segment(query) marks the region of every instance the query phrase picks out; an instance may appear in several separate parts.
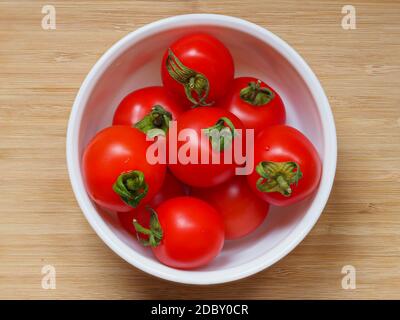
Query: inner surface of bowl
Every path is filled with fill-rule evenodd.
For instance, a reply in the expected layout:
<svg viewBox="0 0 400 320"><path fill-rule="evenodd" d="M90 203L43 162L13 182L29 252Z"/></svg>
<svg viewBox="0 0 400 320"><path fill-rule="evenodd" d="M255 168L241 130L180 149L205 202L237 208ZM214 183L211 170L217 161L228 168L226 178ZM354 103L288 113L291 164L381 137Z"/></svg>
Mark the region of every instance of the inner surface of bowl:
<svg viewBox="0 0 400 320"><path fill-rule="evenodd" d="M133 90L150 85L161 85L160 71L162 55L169 45L183 35L199 31L208 33L216 37L226 45L232 54L235 62L235 76L254 76L270 84L281 95L287 110L287 123L302 131L314 144L324 163L324 137L320 110L305 80L283 54L279 52L263 38L240 28L204 22L193 19L190 25L186 23L165 25L157 31L150 29L142 33L109 55L106 66L92 85L92 89L84 103L79 131L78 146L78 157L81 162L83 151L88 142L100 129L111 125L113 113L123 97ZM238 269L245 264L267 255L295 229L307 214L319 214L310 212L310 207L316 195L298 204L285 208L272 208L263 225L252 234L241 240L226 241L223 251L211 264L195 271L174 270L160 264L158 276L169 273L175 275L177 280L179 273L190 273L198 275L215 271L222 272L234 268ZM115 216L96 208L96 212L115 236L125 244L123 257L127 259L137 253L148 263L158 263L148 248L144 248L130 235L121 228ZM173 275L164 278L174 279Z"/></svg>

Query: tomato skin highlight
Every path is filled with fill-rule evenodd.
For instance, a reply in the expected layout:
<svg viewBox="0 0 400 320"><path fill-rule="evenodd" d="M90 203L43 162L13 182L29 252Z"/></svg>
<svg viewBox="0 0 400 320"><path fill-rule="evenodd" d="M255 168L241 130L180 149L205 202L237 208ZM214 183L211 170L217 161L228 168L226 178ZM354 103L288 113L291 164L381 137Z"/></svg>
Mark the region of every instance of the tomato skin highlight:
<svg viewBox="0 0 400 320"><path fill-rule="evenodd" d="M153 106L158 105L162 106L164 109L172 114L172 119L174 120L184 111L184 107L174 101L175 100L164 87L158 86L154 86L150 87L147 87L136 90L130 93L121 101L114 114L113 121L113 125L127 125L132 126L144 118L149 113L150 113Z"/></svg>
<svg viewBox="0 0 400 320"><path fill-rule="evenodd" d="M315 148L308 138L296 129L285 125L268 127L256 137L254 153L255 166L262 161L283 162L295 162L299 165L302 175L297 184L294 183L290 185L293 193L289 196L285 196L278 192L263 192L259 191L256 185L257 181L261 176L255 171L247 177L250 186L259 197L273 205L280 206L287 206L303 200L311 195L318 186L320 180L322 169L321 161Z"/></svg>
<svg viewBox="0 0 400 320"><path fill-rule="evenodd" d="M155 208L165 201L172 198L186 195L186 191L184 185L174 177L171 173L167 171L165 177L164 182L160 190L151 200L147 205L141 205L137 208L129 212L118 212L117 215L122 227L132 235L136 236L136 230L133 224L133 219L136 219L140 224L146 228L149 228L150 214L146 207L149 206L152 208ZM141 237L145 237L144 235Z"/></svg>
<svg viewBox="0 0 400 320"><path fill-rule="evenodd" d="M228 91L232 83L234 75L234 65L232 56L224 44L214 37L205 33L194 33L183 37L174 42L169 48L180 61L185 66L197 72L202 74L208 79L209 85L209 93L206 102L218 102ZM171 77L166 66L167 65L168 49L164 55L162 61L161 72L163 85L183 104L187 107L193 106L193 104L187 97L183 85Z"/></svg>
<svg viewBox="0 0 400 320"><path fill-rule="evenodd" d="M98 205L108 210L118 212L124 212L131 211L132 207L125 203L117 193L113 190L113 186L120 174L135 170L139 170L144 174L145 180L149 188L147 193L140 203L142 205L149 202L162 186L166 169L166 165L160 164L150 165L146 159L146 151L151 142L146 141L146 137L140 130L127 126L113 126L104 129L96 134L94 138L88 144L84 152L82 162L82 169L88 194Z"/></svg>
<svg viewBox="0 0 400 320"><path fill-rule="evenodd" d="M179 160L179 154L177 164L169 163L169 167L172 173L181 181L191 186L198 187L209 187L222 183L235 175L235 169L237 166L235 163L233 153L234 155L233 143L222 152L214 150L209 140L201 139L201 130L213 126L220 118L225 117L229 118L236 129L243 129L243 125L239 119L234 115L227 111L222 109L210 107L199 107L185 112L177 119L177 129L178 135L183 130L188 129L192 129L194 134L190 136L189 141L178 141L177 146L178 152L183 145L190 145L190 149L197 149L197 164L192 163L182 164ZM232 153L232 163L223 163L224 158L224 153ZM206 154L209 160L208 164L201 163L201 154ZM213 155L220 158L220 164L213 164L212 159Z"/></svg>
<svg viewBox="0 0 400 320"><path fill-rule="evenodd" d="M238 77L233 82L232 88L230 91L218 106L231 112L237 116L243 123L246 128L253 128L256 134L260 132L267 127L275 125L285 124L286 118L286 111L282 99L276 91L265 83L261 81L261 88L267 88L273 92L274 96L272 100L262 105L253 105L240 97L240 93L243 88L247 87L250 82L257 82L258 79L251 77Z"/></svg>
<svg viewBox="0 0 400 320"><path fill-rule="evenodd" d="M222 216L211 206L205 202L199 199L187 196L170 199L162 203L156 210L161 227L163 231L163 237L160 244L156 247L152 247L153 253L160 262L174 268L185 269L191 269L200 267L206 265L218 255L223 247L224 239L224 226Z"/></svg>
<svg viewBox="0 0 400 320"><path fill-rule="evenodd" d="M269 210L269 204L256 196L253 191L248 185L245 176L237 176L222 184L211 188L202 188L192 189L191 195L198 197L204 200L215 207L222 215L224 219L225 231L225 238L229 240L238 239L243 237L254 231L265 219Z"/></svg>

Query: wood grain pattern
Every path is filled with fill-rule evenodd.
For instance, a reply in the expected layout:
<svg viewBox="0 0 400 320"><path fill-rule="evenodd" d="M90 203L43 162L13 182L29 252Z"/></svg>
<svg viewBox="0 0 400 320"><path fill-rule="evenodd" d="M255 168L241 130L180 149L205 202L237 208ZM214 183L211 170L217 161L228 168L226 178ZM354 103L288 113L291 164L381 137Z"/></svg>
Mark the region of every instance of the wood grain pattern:
<svg viewBox="0 0 400 320"><path fill-rule="evenodd" d="M260 1L225 0L221 1L50 1L57 9L57 30L45 31L41 29L41 8L47 1L0 1L0 298L135 298L251 298L400 298L400 11L400 1L350 1L357 11L357 29L345 31L341 27L343 1ZM178 285L151 277L125 263L103 244L88 225L73 196L66 169L65 138L68 118L76 92L90 68L107 48L129 32L147 23L169 16L183 13L220 13L244 18L267 28L287 41L304 57L316 73L327 93L336 119L339 147L337 178L328 204L320 220L306 239L288 256L272 267L250 278L229 284L204 287ZM341 289L341 267L349 263L357 268L357 290ZM55 265L57 272L57 290L41 289L41 267L46 264Z"/></svg>

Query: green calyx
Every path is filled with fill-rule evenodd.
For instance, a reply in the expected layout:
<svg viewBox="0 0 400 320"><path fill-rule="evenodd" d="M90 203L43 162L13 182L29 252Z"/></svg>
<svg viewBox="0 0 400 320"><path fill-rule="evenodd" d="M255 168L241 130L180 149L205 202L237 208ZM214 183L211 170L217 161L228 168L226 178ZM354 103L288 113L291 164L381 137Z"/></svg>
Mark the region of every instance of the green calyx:
<svg viewBox="0 0 400 320"><path fill-rule="evenodd" d="M134 127L140 130L146 134L151 130L155 129L159 129L166 133L167 133L169 127L169 123L172 119L172 116L170 112L166 111L161 105L156 105L152 107L151 112L150 112L134 125Z"/></svg>
<svg viewBox="0 0 400 320"><path fill-rule="evenodd" d="M275 96L273 92L269 88L265 87L261 87L261 81L257 79L257 82L250 82L247 87L241 89L240 94L240 98L246 102L252 105L257 106L261 106L266 104L270 102L274 97Z"/></svg>
<svg viewBox="0 0 400 320"><path fill-rule="evenodd" d="M236 134L234 125L229 118L225 117L221 117L216 123L215 125L205 129L203 129L204 134L209 137L211 142L212 148L216 151L222 152L224 149L229 147L232 143L233 138Z"/></svg>
<svg viewBox="0 0 400 320"><path fill-rule="evenodd" d="M120 174L113 186L113 189L120 197L125 203L134 208L138 206L140 202L146 195L148 191L148 186L145 180L144 174L140 171L134 170L124 173Z"/></svg>
<svg viewBox="0 0 400 320"><path fill-rule="evenodd" d="M297 184L302 177L302 173L299 166L296 162L281 162L261 161L256 167L256 171L261 177L257 180L256 185L257 189L262 192L278 192L287 197L291 196L292 192L291 184Z"/></svg>
<svg viewBox="0 0 400 320"><path fill-rule="evenodd" d="M157 213L152 208L148 207L146 208L148 209L151 215L149 228L146 228L139 224L136 219L133 220L133 224L135 229L137 233L138 240L145 246L157 247L160 243L163 237L163 232L160 224L158 218ZM148 240L140 237L140 234L148 235Z"/></svg>
<svg viewBox="0 0 400 320"><path fill-rule="evenodd" d="M185 93L187 98L194 104L193 107L202 106L208 106L213 103L207 103L206 99L208 98L210 87L208 79L201 73L187 67L175 56L171 49L168 49L168 55L166 61L166 67L170 76L179 83L184 86ZM197 100L193 95L193 92L195 92L197 96Z"/></svg>

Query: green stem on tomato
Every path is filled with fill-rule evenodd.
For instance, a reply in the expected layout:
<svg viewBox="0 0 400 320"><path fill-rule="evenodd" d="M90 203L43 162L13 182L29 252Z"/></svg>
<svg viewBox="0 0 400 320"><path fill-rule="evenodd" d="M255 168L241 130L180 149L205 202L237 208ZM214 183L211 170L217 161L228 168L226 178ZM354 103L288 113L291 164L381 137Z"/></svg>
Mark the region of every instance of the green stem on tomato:
<svg viewBox="0 0 400 320"><path fill-rule="evenodd" d="M257 82L249 82L247 87L241 89L240 94L240 98L244 101L252 105L256 106L260 106L264 105L268 103L273 99L275 95L274 95L273 91L266 87L261 87L261 81L257 79Z"/></svg>
<svg viewBox="0 0 400 320"><path fill-rule="evenodd" d="M262 192L278 192L287 197L291 196L292 192L291 184L297 184L303 175L300 169L300 165L295 162L283 162L261 161L256 167L256 171L260 176L256 183L257 189Z"/></svg>
<svg viewBox="0 0 400 320"><path fill-rule="evenodd" d="M236 135L235 128L232 122L229 118L225 117L221 117L216 123L216 124L208 128L204 129L204 134L208 136L211 142L212 148L216 151L222 152L222 151L230 146L235 135Z"/></svg>
<svg viewBox="0 0 400 320"><path fill-rule="evenodd" d="M209 94L210 86L209 82L206 76L201 73L189 68L182 63L174 54L171 49L168 49L168 55L166 61L166 67L169 74L174 80L183 85L187 99L194 104L193 107L202 106L209 106L214 102L207 103L206 99L207 99ZM197 100L193 95L194 91L197 94Z"/></svg>
<svg viewBox="0 0 400 320"><path fill-rule="evenodd" d="M148 186L145 180L143 172L137 170L133 170L125 173L120 174L117 179L113 186L113 189L120 197L125 203L134 208L136 208L144 197L145 197L148 191Z"/></svg>
<svg viewBox="0 0 400 320"><path fill-rule="evenodd" d="M145 246L157 247L160 243L163 237L163 231L160 224L156 211L151 208L147 206L147 210L151 213L149 228L146 228L139 224L136 219L133 219L133 224L135 229L137 233L138 240ZM149 235L147 240L140 237L140 234Z"/></svg>
<svg viewBox="0 0 400 320"><path fill-rule="evenodd" d="M166 134L169 128L169 123L172 119L172 116L170 112L166 111L161 105L156 105L152 107L150 112L134 125L134 127L140 130L146 134L151 130L156 129L162 129Z"/></svg>

